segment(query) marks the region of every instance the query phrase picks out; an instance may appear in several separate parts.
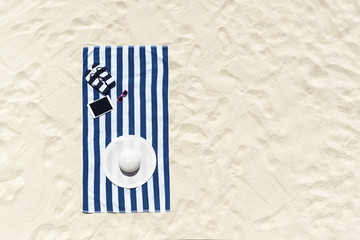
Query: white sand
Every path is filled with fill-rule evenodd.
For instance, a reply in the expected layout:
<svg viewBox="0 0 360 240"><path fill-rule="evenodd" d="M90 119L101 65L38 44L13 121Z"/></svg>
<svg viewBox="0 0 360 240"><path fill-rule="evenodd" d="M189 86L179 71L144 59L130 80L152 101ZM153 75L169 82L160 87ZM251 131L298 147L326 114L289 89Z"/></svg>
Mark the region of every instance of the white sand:
<svg viewBox="0 0 360 240"><path fill-rule="evenodd" d="M360 2L355 0L341 1L271 1L267 0L183 1L127 1L43 1L39 0L11 1L2 0L0 4L0 70L1 74L0 117L0 239L161 239L208 238L260 240L360 239L360 228ZM82 214L81 85L82 63L82 46L87 45L122 45L169 44L171 64L170 74L171 198L172 212L163 214Z"/></svg>

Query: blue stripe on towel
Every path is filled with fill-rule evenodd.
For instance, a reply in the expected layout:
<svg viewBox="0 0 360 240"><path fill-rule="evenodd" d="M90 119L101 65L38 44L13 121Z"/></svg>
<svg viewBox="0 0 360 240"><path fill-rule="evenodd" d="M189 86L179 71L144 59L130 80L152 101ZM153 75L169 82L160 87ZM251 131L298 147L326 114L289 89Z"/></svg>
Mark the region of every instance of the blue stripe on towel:
<svg viewBox="0 0 360 240"><path fill-rule="evenodd" d="M129 47L128 52L128 57L129 71L128 73L129 77L128 82L128 86L129 116L129 132L130 136L135 134L134 119L134 47ZM136 189L134 188L130 190L131 202L131 211L136 213L137 209L136 194Z"/></svg>
<svg viewBox="0 0 360 240"><path fill-rule="evenodd" d="M94 177L94 202L95 212L99 212L101 211L100 202L100 154L99 133L99 118L95 118L94 121L94 152L95 160ZM94 63L99 63L99 47L94 47ZM99 92L95 89L93 89L94 95L94 101L98 99L99 99Z"/></svg>
<svg viewBox="0 0 360 240"><path fill-rule="evenodd" d="M112 197L112 183L106 176L106 200L107 210L108 212L112 212L113 210ZM105 148L111 141L111 112L110 112L106 114L106 133ZM108 47L108 45L105 49L105 65L109 72L111 72L111 47ZM111 99L111 91L109 91L109 96Z"/></svg>
<svg viewBox="0 0 360 240"><path fill-rule="evenodd" d="M145 91L146 85L146 64L145 51L145 47L143 46L141 47L140 48L140 98L140 136L146 139L146 101L145 103L146 98L145 94L146 90ZM147 183L146 183L142 186L143 206L143 210L145 211L149 211L148 190Z"/></svg>
<svg viewBox="0 0 360 240"><path fill-rule="evenodd" d="M83 136L83 141L82 139L83 145L83 212L88 212L89 208L88 207L88 139L88 120L87 115L88 117L88 112L87 106L88 100L87 87L87 83L85 79L85 72L87 69L88 60L87 62L88 54L88 49L86 46L83 50L83 78L82 82L83 104Z"/></svg>
<svg viewBox="0 0 360 240"><path fill-rule="evenodd" d="M129 113L129 133L130 135L134 135L135 134L134 121L134 47L129 47L128 52L128 62L129 66L128 73L129 77L128 82L128 89Z"/></svg>
<svg viewBox="0 0 360 240"><path fill-rule="evenodd" d="M151 98L152 102L151 106L152 112L152 145L155 151L157 160L158 162L158 140L157 113L157 69L158 71L157 64L157 51L155 46L151 46L152 64L152 72L151 93ZM158 165L157 163L155 171L153 175L154 197L155 211L160 211L159 187L158 170Z"/></svg>
<svg viewBox="0 0 360 240"><path fill-rule="evenodd" d="M116 54L117 60L117 80L116 84L117 90L117 97L121 95L123 90L122 88L123 76L123 70L122 59L123 51L122 47L117 47L117 56ZM117 103L117 135L118 137L123 135L123 105ZM118 187L118 191L119 209L120 212L125 212L124 188L120 187Z"/></svg>
<svg viewBox="0 0 360 240"><path fill-rule="evenodd" d="M165 190L165 208L166 210L170 210L170 189L169 156L169 131L168 126L169 122L168 111L168 50L167 46L163 46L163 68L164 72L163 77L163 91L162 95L163 99L163 139L164 161L164 170Z"/></svg>

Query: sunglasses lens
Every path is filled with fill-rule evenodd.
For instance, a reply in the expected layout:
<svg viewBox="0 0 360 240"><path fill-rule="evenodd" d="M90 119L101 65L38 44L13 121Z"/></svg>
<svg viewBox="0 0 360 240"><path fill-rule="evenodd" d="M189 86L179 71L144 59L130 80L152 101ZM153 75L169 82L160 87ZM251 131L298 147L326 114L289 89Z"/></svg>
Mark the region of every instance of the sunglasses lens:
<svg viewBox="0 0 360 240"><path fill-rule="evenodd" d="M120 102L122 102L123 101L123 97L121 95L117 100Z"/></svg>
<svg viewBox="0 0 360 240"><path fill-rule="evenodd" d="M128 93L127 90L124 90L123 92L123 96L127 96Z"/></svg>

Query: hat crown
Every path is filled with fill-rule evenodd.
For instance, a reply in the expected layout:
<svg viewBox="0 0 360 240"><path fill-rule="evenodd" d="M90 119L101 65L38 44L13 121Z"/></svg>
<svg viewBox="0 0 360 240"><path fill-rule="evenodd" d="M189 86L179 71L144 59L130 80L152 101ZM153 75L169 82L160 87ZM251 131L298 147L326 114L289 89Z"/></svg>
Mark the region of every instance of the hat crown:
<svg viewBox="0 0 360 240"><path fill-rule="evenodd" d="M119 166L121 170L127 173L135 172L136 171L140 168L140 164L141 162L137 152L129 149L126 150L122 152L120 157L118 160Z"/></svg>

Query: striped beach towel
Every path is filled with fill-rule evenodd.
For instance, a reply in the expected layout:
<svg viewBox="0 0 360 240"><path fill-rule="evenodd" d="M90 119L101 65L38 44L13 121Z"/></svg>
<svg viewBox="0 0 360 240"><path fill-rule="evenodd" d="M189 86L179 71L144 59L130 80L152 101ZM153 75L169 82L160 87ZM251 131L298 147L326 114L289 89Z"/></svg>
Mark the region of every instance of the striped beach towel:
<svg viewBox="0 0 360 240"><path fill-rule="evenodd" d="M83 48L82 108L83 120L83 196L82 211L86 213L105 212L123 213L136 212L161 212L170 211L169 145L168 83L168 46L92 46ZM121 135L137 135L143 137L153 145L157 158L157 164L155 172L148 182L141 186L133 189L124 189L113 184L106 176L101 164L104 151L107 145L113 140ZM105 66L116 81L116 86L107 93L116 109L94 120L88 108L87 104L103 96L86 82L84 74L94 63L99 63ZM128 89L128 95L121 104L115 100L124 89Z"/></svg>

